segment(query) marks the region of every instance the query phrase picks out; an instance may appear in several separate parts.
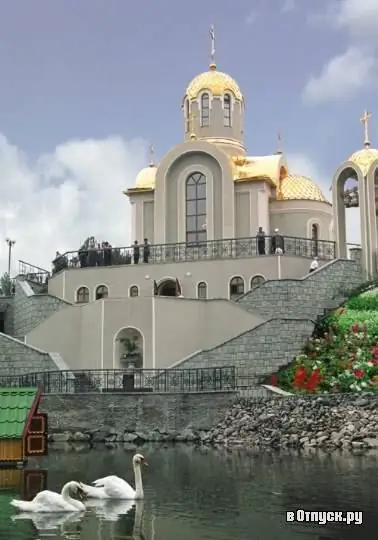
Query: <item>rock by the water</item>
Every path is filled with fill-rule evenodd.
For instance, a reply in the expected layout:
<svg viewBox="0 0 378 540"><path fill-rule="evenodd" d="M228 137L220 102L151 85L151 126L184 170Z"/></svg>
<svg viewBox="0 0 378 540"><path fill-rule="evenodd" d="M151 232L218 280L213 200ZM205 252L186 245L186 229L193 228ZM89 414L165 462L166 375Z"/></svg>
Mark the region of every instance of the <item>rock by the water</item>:
<svg viewBox="0 0 378 540"><path fill-rule="evenodd" d="M356 394L331 394L323 395L262 398L257 400L238 399L224 415L218 424L211 429L207 436L209 442L230 446L242 444L246 447L299 448L315 447L332 450L337 448L348 449L359 449L378 448L378 397L376 393L360 395Z"/></svg>

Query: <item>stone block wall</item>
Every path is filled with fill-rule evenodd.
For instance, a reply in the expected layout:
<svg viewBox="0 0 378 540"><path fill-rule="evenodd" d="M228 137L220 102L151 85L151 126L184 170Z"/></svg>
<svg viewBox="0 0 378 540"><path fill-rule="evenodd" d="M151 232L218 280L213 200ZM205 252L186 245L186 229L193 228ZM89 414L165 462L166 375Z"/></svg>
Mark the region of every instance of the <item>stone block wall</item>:
<svg viewBox="0 0 378 540"><path fill-rule="evenodd" d="M30 295L27 294L19 281L16 281L16 289L14 297L14 336L19 339L23 339L27 333L35 328L54 313L71 304L51 295L45 294L34 294L30 286L26 281L25 285L32 291Z"/></svg>
<svg viewBox="0 0 378 540"><path fill-rule="evenodd" d="M261 376L276 371L280 366L288 364L300 352L304 342L312 333L314 325L310 320L294 319L272 319L212 349L199 352L180 363L177 367L186 369L211 367L232 366L239 368L239 374L241 378L246 377L245 383L239 379L238 383L244 385L253 382L257 383L257 379Z"/></svg>
<svg viewBox="0 0 378 540"><path fill-rule="evenodd" d="M0 376L14 376L32 372L47 371L56 371L58 368L52 359L49 354L29 346L18 340L9 336L0 333Z"/></svg>
<svg viewBox="0 0 378 540"><path fill-rule="evenodd" d="M161 394L75 394L71 395L57 394L43 395L39 409L48 414L49 422L49 429L52 433L65 431L76 432L94 432L100 430L107 432L143 432L156 430L162 431L181 431L189 428L193 430L209 430L214 424L220 413L228 407L235 399L235 393L215 392L208 393L172 394L167 393Z"/></svg>
<svg viewBox="0 0 378 540"><path fill-rule="evenodd" d="M302 318L314 320L319 316L324 315L324 309L335 308L347 298L347 292L363 283L365 279L357 262L349 260L335 260L325 265L315 272L302 279L292 280L275 280L267 281L257 288L247 293L236 301L240 306L252 312L258 312L261 317L268 319L276 317L287 318Z"/></svg>

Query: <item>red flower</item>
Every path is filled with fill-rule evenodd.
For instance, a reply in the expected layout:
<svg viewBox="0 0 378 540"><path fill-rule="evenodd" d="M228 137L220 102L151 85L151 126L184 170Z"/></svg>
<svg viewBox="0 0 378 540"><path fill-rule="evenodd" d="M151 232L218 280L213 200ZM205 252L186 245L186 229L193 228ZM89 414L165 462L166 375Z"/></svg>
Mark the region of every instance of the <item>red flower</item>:
<svg viewBox="0 0 378 540"><path fill-rule="evenodd" d="M277 374L272 374L271 376L271 380L270 382L271 386L278 386L278 378Z"/></svg>
<svg viewBox="0 0 378 540"><path fill-rule="evenodd" d="M371 352L373 356L377 356L378 358L378 345L377 345L373 347Z"/></svg>
<svg viewBox="0 0 378 540"><path fill-rule="evenodd" d="M306 389L310 391L314 391L318 385L321 379L319 370L315 368L312 372L306 383Z"/></svg>
<svg viewBox="0 0 378 540"><path fill-rule="evenodd" d="M355 377L360 378L364 377L365 373L365 371L361 370L355 370L354 373Z"/></svg>
<svg viewBox="0 0 378 540"><path fill-rule="evenodd" d="M359 326L359 324L353 324L351 327L351 331L354 333L358 333L360 329Z"/></svg>
<svg viewBox="0 0 378 540"><path fill-rule="evenodd" d="M297 367L297 368L294 375L294 379L292 383L293 387L303 388L306 378L306 369L303 367Z"/></svg>
<svg viewBox="0 0 378 540"><path fill-rule="evenodd" d="M372 361L373 365L376 366L378 365L378 358L373 358Z"/></svg>

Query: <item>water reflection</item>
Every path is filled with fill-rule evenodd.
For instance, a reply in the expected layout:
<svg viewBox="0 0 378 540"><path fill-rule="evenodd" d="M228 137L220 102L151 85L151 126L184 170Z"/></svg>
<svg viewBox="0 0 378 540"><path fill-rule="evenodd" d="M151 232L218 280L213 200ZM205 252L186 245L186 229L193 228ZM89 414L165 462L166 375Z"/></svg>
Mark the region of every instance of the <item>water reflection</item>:
<svg viewBox="0 0 378 540"><path fill-rule="evenodd" d="M316 452L299 453L249 452L242 450L228 451L224 449L207 450L194 447L166 446L149 446L139 448L150 464L144 475L145 501L134 505L132 501L88 500L85 515L66 516L30 516L20 515L9 517L12 527L12 540L31 540L48 536L53 539L107 540L118 539L151 540L230 540L358 540L367 540L375 536L378 523L378 484L375 480L378 458L378 454L357 455L337 453L331 454ZM115 473L129 481L133 478L131 461L134 448L115 447L89 450L82 447L81 452L51 451L44 464L48 469L48 489L57 490L68 480L81 480L89 484L94 479ZM297 508L309 510L364 511L364 526L285 524L285 512ZM2 527L0 522L0 539Z"/></svg>

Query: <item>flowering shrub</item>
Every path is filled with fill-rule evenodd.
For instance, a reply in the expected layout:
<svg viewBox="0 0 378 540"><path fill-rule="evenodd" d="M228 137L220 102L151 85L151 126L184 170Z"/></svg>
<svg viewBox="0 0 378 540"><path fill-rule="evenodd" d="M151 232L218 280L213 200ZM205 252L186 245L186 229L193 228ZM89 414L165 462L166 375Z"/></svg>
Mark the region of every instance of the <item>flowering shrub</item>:
<svg viewBox="0 0 378 540"><path fill-rule="evenodd" d="M301 355L297 357L296 362L280 372L276 376L278 386L291 392L300 393L323 392L351 392L378 391L378 294L365 294L350 300L343 309L337 310L330 318L328 322L328 332L323 333L322 337L310 339L306 344Z"/></svg>

